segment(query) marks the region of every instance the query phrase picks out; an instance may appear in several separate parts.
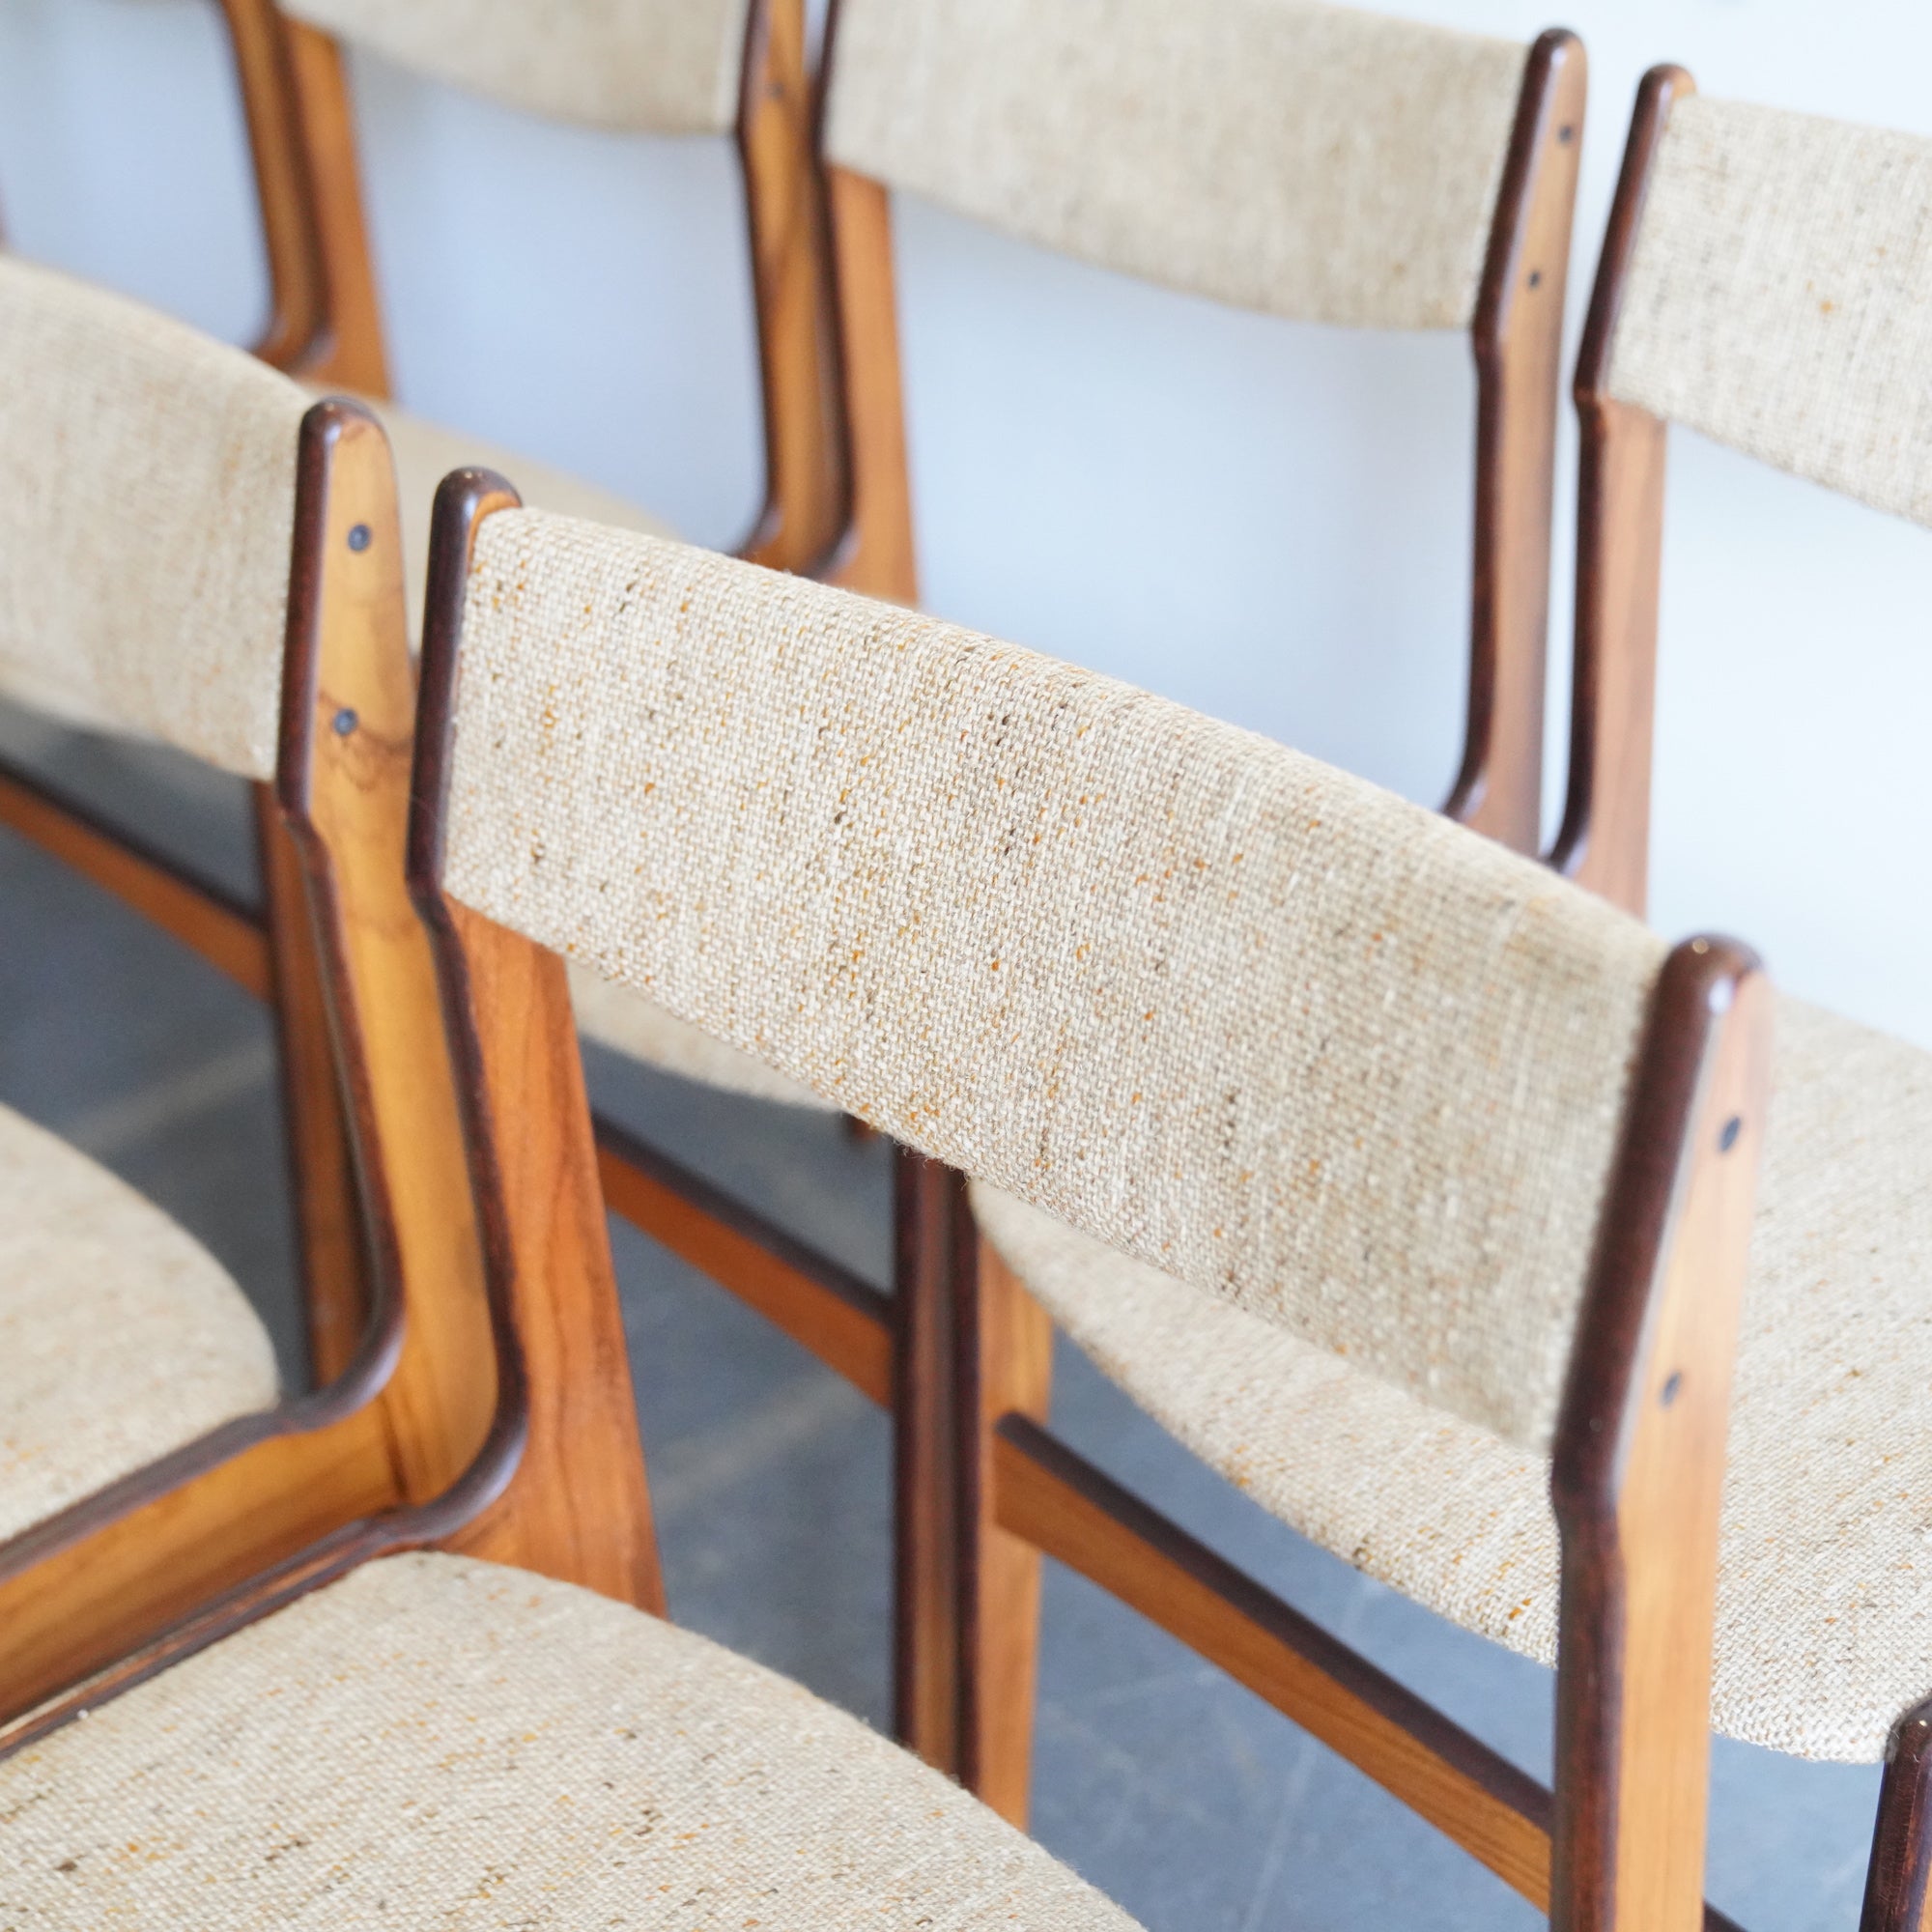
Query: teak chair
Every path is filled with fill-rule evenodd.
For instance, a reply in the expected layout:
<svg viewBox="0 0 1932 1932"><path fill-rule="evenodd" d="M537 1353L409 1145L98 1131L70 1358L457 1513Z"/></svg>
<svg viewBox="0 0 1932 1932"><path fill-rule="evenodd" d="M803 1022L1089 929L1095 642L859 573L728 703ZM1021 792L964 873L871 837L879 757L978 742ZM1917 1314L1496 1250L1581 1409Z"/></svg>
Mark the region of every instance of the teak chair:
<svg viewBox="0 0 1932 1932"><path fill-rule="evenodd" d="M0 501L0 686L12 696L156 739L270 791L291 826L319 942L311 946L357 1132L367 1266L377 1289L373 1318L346 1373L319 1394L277 1397L267 1339L233 1280L160 1212L24 1122L0 1115L7 1277L0 1285L0 1726L95 1673L199 1605L365 1512L441 1492L473 1456L495 1410L495 1362L454 1086L439 1020L433 960L401 877L414 705L392 467L381 427L356 406L311 400L288 378L134 304L16 262L0 261L0 445L11 472Z"/></svg>
<svg viewBox="0 0 1932 1932"><path fill-rule="evenodd" d="M1616 1565L1583 1555L1591 1523L1627 1535L1662 1495L1689 1510L1722 1466L1716 1446L1661 1479L1633 1445L1619 1474L1560 1430L1543 1453L1495 1415L1449 1427L1393 1380L1438 1399L1453 1368L1425 1354L1395 1378L1377 1360L1391 1329L1341 1334L1342 1362L1283 1337L1248 1309L1204 1297L1168 1257L1123 1254L984 1184L934 1169L935 1268L952 1281L950 1424L955 1435L952 1709L961 1776L1010 1817L1025 1808L1039 1551L1057 1555L1211 1658L1440 1826L1565 1926L1688 1924L1703 1855L1703 1726L1795 1755L1889 1764L1870 1868L1866 1931L1918 1925L1925 1909L1932 1716L1915 1513L1927 1485L1913 1420L1932 1361L1921 1339L1926 1190L1917 1151L1932 1142L1932 1058L1787 1001L1732 1409L1712 1683L1681 1679L1685 1734L1675 1771L1638 1735L1640 1701L1622 1717L1621 1827L1587 1781L1618 1735L1579 1708L1572 1605L1614 1585ZM1660 69L1642 90L1577 381L1586 435L1577 635L1579 755L1561 862L1605 891L1639 898L1649 693L1665 371L1679 384L1668 412L1893 507L1913 509L1916 475L1906 355L1926 277L1918 222L1932 191L1932 144L1690 98L1682 72ZM1550 1798L1046 1433L1048 1322L1016 1275L1094 1359L1184 1444L1313 1541L1455 1622L1559 1668L1558 1791ZM1469 1271L1461 1201L1419 1286L1421 1312L1453 1305ZM1675 1668L1704 1670L1701 1598L1674 1607ZM1309 1170L1308 1190L1374 1184L1368 1129L1339 1172ZM1628 1239L1632 1217L1610 1208L1602 1221L1599 1261ZM1230 1131L1253 1115L1249 1096L1229 1082ZM1369 962L1397 939L1379 929L1361 935ZM1816 213L1822 183L1844 203Z"/></svg>
<svg viewBox="0 0 1932 1932"><path fill-rule="evenodd" d="M1445 811L1522 851L1538 842L1554 440L1570 238L1588 77L1582 43L1556 29L1527 46L1304 0L1210 0L1183 10L1152 0L834 0L827 31L821 138L831 216L854 507L836 581L910 605L918 590L899 361L890 195L912 193L1020 239L1140 278L1291 319L1362 327L1467 330L1477 375L1468 697L1462 761Z"/></svg>
<svg viewBox="0 0 1932 1932"><path fill-rule="evenodd" d="M342 41L540 115L636 131L731 137L741 159L757 323L765 449L765 501L743 553L780 568L798 568L825 554L844 521L843 442L838 428L822 201L811 145L803 0L649 0L544 9L539 26L522 6L355 0L221 0L247 118L270 286L271 319L256 352L313 384L353 390L384 422L400 470L410 610L420 610L430 503L440 476L461 464L487 460L514 469L537 502L609 523L664 527L621 498L413 416L390 403L374 273L365 235ZM25 771L0 764L0 821L46 845L164 925L278 1010L314 1378L326 1383L353 1359L366 1321L370 1289L357 1264L356 1216L344 1126L328 1068L296 867L266 794L259 794L265 903L249 907ZM865 1285L611 1123L606 1131L606 1175L615 1208L758 1305L804 1300L806 1321L850 1328L856 1308L869 1344L877 1296ZM815 1099L650 1009L582 978L577 986L586 1031L615 1051L709 1084L805 1106ZM884 1358L871 1374L883 1400Z"/></svg>
<svg viewBox="0 0 1932 1932"><path fill-rule="evenodd" d="M1697 96L1682 68L1656 68L1642 81L1576 372L1575 396L1581 430L1575 701L1567 810L1552 860L1579 881L1636 911L1645 903L1667 424L1683 424L1754 458L1922 525L1932 525L1932 427L1923 411L1922 321L1932 295L1932 261L1921 235L1932 206L1932 145L1918 137Z"/></svg>
<svg viewBox="0 0 1932 1932"><path fill-rule="evenodd" d="M1181 11L1153 0L1104 7L1075 0L834 0L820 136L832 217L854 516L834 580L898 602L916 602L917 583L898 350L890 195L912 192L1037 244L1231 303L1353 327L1467 329L1477 377L1468 695L1462 764L1444 812L1522 851L1536 850L1540 810L1554 437L1571 230L1588 81L1583 46L1556 29L1527 46L1298 0L1220 0ZM945 1659L954 1642L948 1317L934 1309L954 1249L945 1179L913 1164L900 1178L899 1619L901 1735L954 1771L970 1765ZM1011 1404L1038 1410L1047 1399L1044 1331L1012 1363ZM994 1801L1022 1816L1023 1784Z"/></svg>
<svg viewBox="0 0 1932 1932"><path fill-rule="evenodd" d="M1698 1912L1705 1723L1730 1365L1768 1107L1770 987L1746 950L1702 938L1669 952L1634 921L1518 854L1298 754L1117 684L910 612L648 537L524 510L502 479L469 471L439 496L410 869L439 952L499 1340L498 1412L484 1452L442 1499L350 1527L116 1672L16 1734L0 1799L16 1820L10 1899L62 1926L120 1911L160 1927L202 1909L213 1881L277 1924L371 1905L424 1918L482 1894L499 1911L784 1921L1125 1926L1124 1918L934 1774L769 1675L622 1606L655 1598L646 1499L564 965L573 958L652 997L918 1148L1185 1279L1195 1301L1376 1390L1386 1413L1490 1443L1492 1460L1535 1466L1554 1442L1563 1551L1560 1774L1553 1804L1434 1715L1346 1661L1321 1703L1383 1776L1461 1822L1488 1859L1527 1884L1554 1842L1558 1923L1676 1927ZM1036 1498L1081 1520L1092 1502L1024 1434L1005 1437ZM1248 1655L1316 1669L1270 1630ZM1402 1499L1425 1508L1441 1480L1435 1461ZM1193 1577L1209 1620L1235 1614Z"/></svg>

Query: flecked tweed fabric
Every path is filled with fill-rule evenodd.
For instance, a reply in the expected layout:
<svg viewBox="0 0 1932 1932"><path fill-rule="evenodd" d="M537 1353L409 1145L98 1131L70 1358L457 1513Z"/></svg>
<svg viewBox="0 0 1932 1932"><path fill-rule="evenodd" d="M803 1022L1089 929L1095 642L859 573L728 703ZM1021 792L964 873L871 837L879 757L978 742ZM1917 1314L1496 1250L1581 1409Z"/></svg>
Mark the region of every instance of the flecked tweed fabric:
<svg viewBox="0 0 1932 1932"><path fill-rule="evenodd" d="M1932 1439L1923 1423L1932 1389L1932 1056L1788 1000L1777 1011L1775 1092L1741 1344L1722 1527L1713 1722L1720 1732L1791 1754L1854 1761L1880 1759L1891 1719L1932 1690ZM975 1208L1000 1252L1093 1359L1197 1454L1306 1536L1459 1624L1548 1663L1555 1659L1557 1559L1545 1460L1424 1405L1385 1381L1075 1233L1038 1210L981 1187Z"/></svg>
<svg viewBox="0 0 1932 1932"><path fill-rule="evenodd" d="M272 775L292 542L298 431L308 401L298 386L244 355L137 304L13 259L0 262L0 692L61 716L154 735L222 768L257 780Z"/></svg>
<svg viewBox="0 0 1932 1932"><path fill-rule="evenodd" d="M1302 0L841 0L827 122L828 154L838 162L1042 245L1204 296L1310 321L1402 327L1463 327L1470 322L1527 52L1523 45Z"/></svg>
<svg viewBox="0 0 1932 1932"><path fill-rule="evenodd" d="M240 1289L208 1252L152 1204L59 1138L0 1107L0 1542L237 1416L267 1407L277 1399L276 1375L269 1337Z"/></svg>
<svg viewBox="0 0 1932 1932"><path fill-rule="evenodd" d="M415 416L388 400L354 398L378 415L388 437L397 470L412 629L420 623L425 592L432 507L438 484L453 469L475 464L495 469L515 484L526 500L541 508L618 527L669 536L666 525L623 499L562 471ZM755 1059L673 1017L647 998L624 991L589 974L573 976L573 999L583 1033L608 1047L692 1080L762 1098L823 1109L827 1104ZM337 393L316 387L314 395Z"/></svg>
<svg viewBox="0 0 1932 1932"><path fill-rule="evenodd" d="M1691 95L1673 107L1644 213L1607 380L1612 394L1778 467L1925 525L1932 520L1932 140Z"/></svg>
<svg viewBox="0 0 1932 1932"><path fill-rule="evenodd" d="M664 133L724 133L734 127L749 0L285 0L286 12L410 69L528 112L619 130Z"/></svg>
<svg viewBox="0 0 1932 1932"><path fill-rule="evenodd" d="M651 1932L1132 1932L1132 1920L955 1785L805 1690L692 1634L584 1591L512 1570L445 1556L416 1554L374 1563L141 1686L0 1766L0 1816L7 1818L0 1922L72 1932L127 1923L149 1932L335 1932L349 1927L651 1928Z"/></svg>
<svg viewBox="0 0 1932 1932"><path fill-rule="evenodd" d="M1549 1431L1637 1034L1663 947L1641 925L1495 844L1296 753L1118 683L903 611L680 546L520 510L491 517L478 535L459 683L445 886L465 902L664 1006L893 1134L1530 1445Z"/></svg>

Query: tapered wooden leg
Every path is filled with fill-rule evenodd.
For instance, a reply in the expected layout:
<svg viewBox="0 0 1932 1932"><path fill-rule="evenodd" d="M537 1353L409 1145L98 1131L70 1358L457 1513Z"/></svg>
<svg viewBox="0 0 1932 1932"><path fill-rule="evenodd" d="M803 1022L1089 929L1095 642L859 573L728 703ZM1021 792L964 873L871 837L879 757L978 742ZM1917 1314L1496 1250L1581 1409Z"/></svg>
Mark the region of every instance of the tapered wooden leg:
<svg viewBox="0 0 1932 1932"><path fill-rule="evenodd" d="M368 1271L349 1134L332 1051L314 935L300 863L270 786L257 785L254 796L266 920L271 956L272 1007L277 1031L291 1177L308 1329L311 1376L316 1386L327 1385L348 1366L361 1341L370 1309Z"/></svg>
<svg viewBox="0 0 1932 1932"><path fill-rule="evenodd" d="M965 1436L960 1453L964 1484L960 1505L962 1779L983 1801L1021 1830L1027 1823L1037 1672L1041 1561L1038 1549L996 1521L995 1430L1003 1418L1016 1413L1044 1424L1049 1406L1053 1334L1050 1319L994 1249L970 1224L959 1242L961 1387L956 1406Z"/></svg>
<svg viewBox="0 0 1932 1932"><path fill-rule="evenodd" d="M1932 1699L1906 1712L1895 1723L1889 1740L1860 1932L1932 1932Z"/></svg>
<svg viewBox="0 0 1932 1932"><path fill-rule="evenodd" d="M959 1175L901 1147L895 1150L895 1318L894 1353L895 1539L895 1723L899 1741L948 1775L961 1776L957 1529L959 1478L954 1419L957 1299L952 1291L956 1242L967 1211Z"/></svg>

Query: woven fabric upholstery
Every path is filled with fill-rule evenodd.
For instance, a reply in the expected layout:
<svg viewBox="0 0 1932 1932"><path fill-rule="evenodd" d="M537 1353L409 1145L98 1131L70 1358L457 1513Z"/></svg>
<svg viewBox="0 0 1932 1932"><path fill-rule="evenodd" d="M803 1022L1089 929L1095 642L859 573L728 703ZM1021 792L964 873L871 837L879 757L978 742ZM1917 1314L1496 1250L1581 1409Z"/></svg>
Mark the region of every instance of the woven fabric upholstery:
<svg viewBox="0 0 1932 1932"><path fill-rule="evenodd" d="M1613 345L1607 386L1615 397L1708 435L1754 457L1925 525L1932 518L1932 140L1690 95L1673 107L1658 158Z"/></svg>
<svg viewBox="0 0 1932 1932"><path fill-rule="evenodd" d="M420 72L531 113L619 130L663 133L725 133L734 127L748 16L746 0L281 0L287 13Z"/></svg>
<svg viewBox="0 0 1932 1932"><path fill-rule="evenodd" d="M1855 1761L1879 1759L1891 1719L1932 1690L1932 1445L1922 1421L1932 1376L1932 1057L1788 1000L1777 1010L1775 1091L1741 1345L1722 1527L1713 1722L1723 1733L1792 1754ZM1257 1319L1097 1243L1020 1202L979 1188L975 1208L998 1250L1094 1361L1197 1454L1312 1540L1460 1624L1548 1664L1556 1653L1557 1555L1547 1463Z"/></svg>
<svg viewBox="0 0 1932 1932"><path fill-rule="evenodd" d="M1190 292L1299 319L1392 327L1461 327L1470 323L1526 58L1523 45L1294 0L840 0L826 140L833 160L1030 241Z"/></svg>
<svg viewBox="0 0 1932 1932"><path fill-rule="evenodd" d="M0 1107L0 1541L4 1541L234 1417L267 1407L277 1398L275 1368L267 1333L238 1287L211 1255L152 1204L60 1139Z"/></svg>
<svg viewBox="0 0 1932 1932"><path fill-rule="evenodd" d="M245 777L267 779L273 771L293 524L298 434L306 400L298 386L245 355L134 303L12 259L0 259L0 692L67 718L156 736L192 754Z"/></svg>
<svg viewBox="0 0 1932 1932"><path fill-rule="evenodd" d="M663 1005L911 1145L1034 1200L1122 1248L1221 1293L1513 1436L1540 1444L1551 1422L1637 1034L1663 948L1637 923L1493 843L1292 752L1123 686L904 611L682 547L523 511L490 517L477 536L457 703L444 885L469 905Z"/></svg>
<svg viewBox="0 0 1932 1932"><path fill-rule="evenodd" d="M344 1927L623 1927L651 1932L761 1926L767 1931L1131 1932L1132 1920L952 1783L803 1689L688 1632L586 1592L517 1571L445 1556L416 1554L371 1564L134 1690L0 1766L0 1814L10 1821L0 1904L6 1922L70 1932L127 1922L149 1932L335 1932Z"/></svg>

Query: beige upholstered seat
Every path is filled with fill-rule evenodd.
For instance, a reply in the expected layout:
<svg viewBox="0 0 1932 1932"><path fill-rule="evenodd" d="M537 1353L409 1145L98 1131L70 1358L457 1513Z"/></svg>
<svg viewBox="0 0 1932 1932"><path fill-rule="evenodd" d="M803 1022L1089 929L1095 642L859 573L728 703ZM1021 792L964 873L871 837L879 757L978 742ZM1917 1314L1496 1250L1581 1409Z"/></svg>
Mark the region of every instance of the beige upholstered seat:
<svg viewBox="0 0 1932 1932"><path fill-rule="evenodd" d="M235 1417L270 1406L278 1391L268 1334L239 1288L212 1256L156 1207L62 1140L0 1107L0 1541L4 1541Z"/></svg>
<svg viewBox="0 0 1932 1932"><path fill-rule="evenodd" d="M1777 1012L1776 1084L1744 1320L1724 1506L1713 1717L1719 1730L1790 1754L1862 1762L1879 1758L1896 1713L1932 1690L1932 1057L1789 1000ZM978 1217L1003 1256L1095 1363L1204 1460L1304 1535L1459 1624L1546 1662L1554 1662L1558 1569L1548 1462L1224 1302L1133 1261L1009 1196L977 1190Z"/></svg>
<svg viewBox="0 0 1932 1932"><path fill-rule="evenodd" d="M717 1928L1130 1932L1132 1920L956 1786L805 1690L694 1634L578 1588L476 1561L423 1553L370 1564L113 1701L0 1766L0 1815L10 1819L0 1897L21 1924L73 1932L125 1922L156 1932L255 1932L393 1925Z"/></svg>

